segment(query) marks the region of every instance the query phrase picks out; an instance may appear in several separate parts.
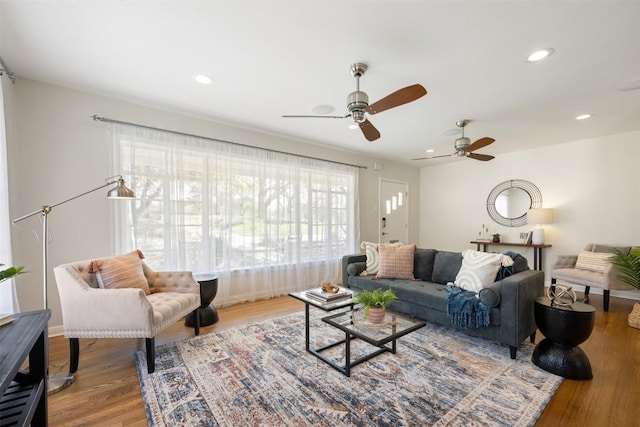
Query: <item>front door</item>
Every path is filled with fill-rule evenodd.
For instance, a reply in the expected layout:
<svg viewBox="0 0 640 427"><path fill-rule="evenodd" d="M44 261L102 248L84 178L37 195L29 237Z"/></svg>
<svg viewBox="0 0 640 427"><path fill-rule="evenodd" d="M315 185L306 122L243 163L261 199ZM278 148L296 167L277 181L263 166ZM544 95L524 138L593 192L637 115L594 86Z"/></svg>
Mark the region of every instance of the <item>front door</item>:
<svg viewBox="0 0 640 427"><path fill-rule="evenodd" d="M384 243L391 243L397 241L408 244L408 183L381 178L379 189L379 242Z"/></svg>

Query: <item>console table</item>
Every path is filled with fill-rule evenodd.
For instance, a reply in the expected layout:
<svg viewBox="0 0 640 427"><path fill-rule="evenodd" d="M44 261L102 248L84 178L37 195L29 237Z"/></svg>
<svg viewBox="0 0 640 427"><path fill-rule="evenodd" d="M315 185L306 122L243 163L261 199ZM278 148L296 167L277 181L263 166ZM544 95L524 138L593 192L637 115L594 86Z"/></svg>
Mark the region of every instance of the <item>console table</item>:
<svg viewBox="0 0 640 427"><path fill-rule="evenodd" d="M547 244L538 245L532 244L514 243L498 242L494 242L486 240L475 240L470 242L477 245L477 250L487 252L489 246L506 246L517 247L534 248L534 269L539 270L543 270L542 261L542 251L544 248L548 248L553 245Z"/></svg>
<svg viewBox="0 0 640 427"><path fill-rule="evenodd" d="M48 365L47 330L48 321L52 312L48 309L36 311L14 314L14 320L7 324L0 326L0 377L1 381L0 396L0 425L23 425L46 426L48 422L47 417L47 369ZM25 373L18 371L28 356L29 372Z"/></svg>

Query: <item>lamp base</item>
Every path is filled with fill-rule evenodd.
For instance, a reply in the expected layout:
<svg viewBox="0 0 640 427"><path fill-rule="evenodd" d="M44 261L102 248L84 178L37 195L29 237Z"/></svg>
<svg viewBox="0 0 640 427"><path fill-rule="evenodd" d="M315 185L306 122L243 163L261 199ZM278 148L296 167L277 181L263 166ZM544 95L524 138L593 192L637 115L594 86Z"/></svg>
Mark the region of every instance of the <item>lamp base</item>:
<svg viewBox="0 0 640 427"><path fill-rule="evenodd" d="M542 228L534 228L532 232L532 244L535 245L543 245L545 242L545 236L544 229Z"/></svg>
<svg viewBox="0 0 640 427"><path fill-rule="evenodd" d="M69 373L64 376L58 375L61 373L57 373L48 377L48 395L54 394L70 386L75 380L73 374Z"/></svg>

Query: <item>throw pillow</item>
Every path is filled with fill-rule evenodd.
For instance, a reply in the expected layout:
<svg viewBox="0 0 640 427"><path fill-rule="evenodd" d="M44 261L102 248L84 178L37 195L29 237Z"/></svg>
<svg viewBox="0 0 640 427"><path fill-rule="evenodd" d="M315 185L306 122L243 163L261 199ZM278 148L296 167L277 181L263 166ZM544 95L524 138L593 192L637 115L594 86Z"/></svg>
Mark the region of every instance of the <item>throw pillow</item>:
<svg viewBox="0 0 640 427"><path fill-rule="evenodd" d="M376 274L378 271L378 243L367 242L363 241L360 246L366 255L366 269L359 274L363 276L372 274Z"/></svg>
<svg viewBox="0 0 640 427"><path fill-rule="evenodd" d="M363 241L360 246L366 255L366 269L359 274L362 276L373 275L377 274L378 270L379 260L379 255L378 248L381 243L375 243ZM398 246L402 246L403 244L399 242L385 245Z"/></svg>
<svg viewBox="0 0 640 427"><path fill-rule="evenodd" d="M461 267L455 280L455 285L461 288L469 291L478 292L482 289L495 281L497 273L502 265L506 266L513 265L513 260L509 257L500 253L489 253L470 250L466 250L462 252L463 259Z"/></svg>
<svg viewBox="0 0 640 427"><path fill-rule="evenodd" d="M89 264L88 272L96 275L100 287L107 289L132 288L141 288L147 296L150 292L147 280L144 274L141 261L144 257L141 251L137 250L127 254L103 259L94 260Z"/></svg>
<svg viewBox="0 0 640 427"><path fill-rule="evenodd" d="M434 265L435 258L437 251L434 249L417 249L414 256L414 274L415 278L420 280L427 281L431 282L432 280Z"/></svg>
<svg viewBox="0 0 640 427"><path fill-rule="evenodd" d="M378 245L379 259L378 272L375 278L414 279L413 269L414 265L414 256L416 249L416 244L402 246L383 244Z"/></svg>
<svg viewBox="0 0 640 427"><path fill-rule="evenodd" d="M582 250L578 256L575 268L591 271L597 272L604 273L610 264L609 259L612 254L603 252L592 252Z"/></svg>
<svg viewBox="0 0 640 427"><path fill-rule="evenodd" d="M432 282L442 284L446 284L454 281L461 267L463 258L461 252L437 251L435 255L432 274Z"/></svg>

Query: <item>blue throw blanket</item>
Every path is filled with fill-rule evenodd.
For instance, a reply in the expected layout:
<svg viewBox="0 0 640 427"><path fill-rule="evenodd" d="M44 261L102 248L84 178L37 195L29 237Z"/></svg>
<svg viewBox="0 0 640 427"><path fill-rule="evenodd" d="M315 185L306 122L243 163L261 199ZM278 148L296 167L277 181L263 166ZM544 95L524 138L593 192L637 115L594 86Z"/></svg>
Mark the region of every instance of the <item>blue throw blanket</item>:
<svg viewBox="0 0 640 427"><path fill-rule="evenodd" d="M475 328L482 326L488 326L490 322L490 309L476 297L476 293L460 288L446 285L445 289L449 294L447 298L447 312L453 325L462 329Z"/></svg>

